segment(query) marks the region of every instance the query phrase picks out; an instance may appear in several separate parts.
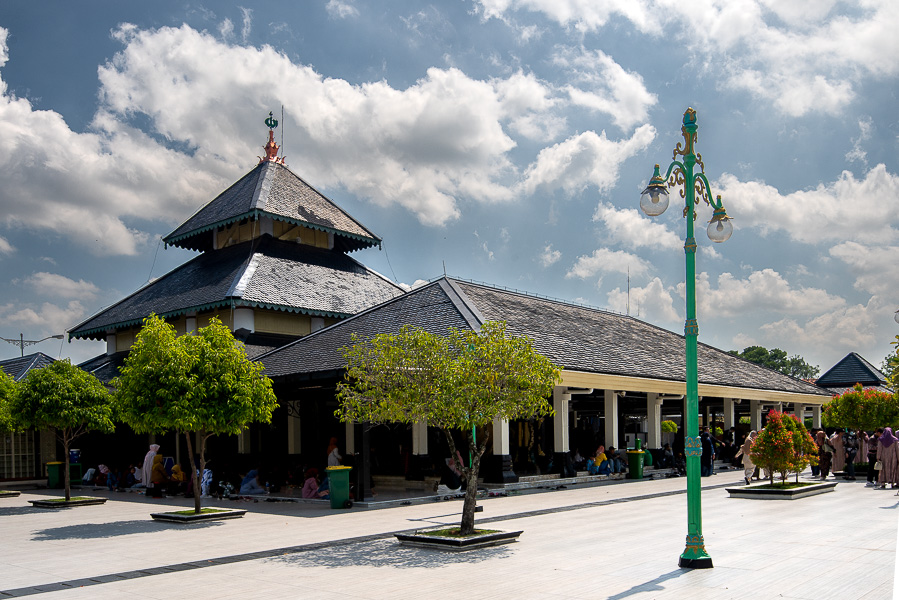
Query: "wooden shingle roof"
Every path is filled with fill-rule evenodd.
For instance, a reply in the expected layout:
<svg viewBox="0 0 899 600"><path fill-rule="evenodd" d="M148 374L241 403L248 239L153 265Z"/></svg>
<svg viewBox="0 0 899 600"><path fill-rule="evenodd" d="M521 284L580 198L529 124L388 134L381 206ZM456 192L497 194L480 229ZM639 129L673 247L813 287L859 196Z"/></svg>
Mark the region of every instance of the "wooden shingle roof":
<svg viewBox="0 0 899 600"><path fill-rule="evenodd" d="M453 279L443 278L260 357L267 375L273 377L310 376L318 372L335 372L345 367L340 348L349 345L352 333L365 340L379 333L394 333L407 323L444 335L449 327L477 329L486 320L505 321L509 334L531 338L536 350L566 370L660 380L683 381L685 377L684 337L632 317ZM701 384L775 391L816 396L829 396L827 392L813 385L739 358L707 345L699 344L699 380Z"/></svg>
<svg viewBox="0 0 899 600"><path fill-rule="evenodd" d="M880 391L892 392L888 385L885 375L859 354L851 352L816 380L816 384L835 394L841 394L854 387L857 383L868 389L874 389Z"/></svg>
<svg viewBox="0 0 899 600"><path fill-rule="evenodd" d="M246 219L254 219L265 216L278 220L319 230L334 234L335 248L344 252L380 245L381 239L284 165L276 162L266 161L258 165L214 199L200 209L180 226L162 239L166 244L194 250L205 251L212 249L212 230Z"/></svg>
<svg viewBox="0 0 899 600"><path fill-rule="evenodd" d="M35 353L11 359L0 361L0 369L16 381L22 380L27 374L31 370L45 367L55 362L55 359L41 352Z"/></svg>

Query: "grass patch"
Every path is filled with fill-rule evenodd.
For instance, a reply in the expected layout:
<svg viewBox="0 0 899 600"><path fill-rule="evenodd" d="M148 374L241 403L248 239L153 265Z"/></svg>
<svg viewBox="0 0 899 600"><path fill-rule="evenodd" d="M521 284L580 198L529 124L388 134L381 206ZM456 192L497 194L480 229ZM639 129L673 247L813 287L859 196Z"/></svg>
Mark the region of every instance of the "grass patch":
<svg viewBox="0 0 899 600"><path fill-rule="evenodd" d="M422 535L440 537L461 538L497 533L501 532L499 530L481 529L475 529L470 536L464 536L460 534L461 529L458 527L454 527L437 530L421 531L416 533Z"/></svg>
<svg viewBox="0 0 899 600"><path fill-rule="evenodd" d="M168 514L174 514L183 515L187 516L196 514L206 514L226 512L231 512L227 509L210 508L201 508L200 512L198 513L193 509L186 510L180 511L174 511Z"/></svg>
<svg viewBox="0 0 899 600"><path fill-rule="evenodd" d="M759 485L753 486L757 489L773 489L784 490L800 488L813 485L817 485L815 483L801 482L798 483L794 482L789 482L785 483L779 483Z"/></svg>
<svg viewBox="0 0 899 600"><path fill-rule="evenodd" d="M92 497L76 496L77 497L71 497L69 501L72 502L77 501L92 500L96 499ZM55 498L43 500L46 502L63 503L67 502L64 497L62 498Z"/></svg>

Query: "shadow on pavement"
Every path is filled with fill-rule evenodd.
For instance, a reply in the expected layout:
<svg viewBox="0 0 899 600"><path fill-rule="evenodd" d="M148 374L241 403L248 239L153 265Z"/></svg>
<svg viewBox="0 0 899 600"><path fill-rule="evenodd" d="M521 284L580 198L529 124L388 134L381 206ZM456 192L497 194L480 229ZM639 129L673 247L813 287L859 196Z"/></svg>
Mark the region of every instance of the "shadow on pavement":
<svg viewBox="0 0 899 600"><path fill-rule="evenodd" d="M47 508L40 508L29 505L27 506L5 507L0 507L0 518L7 516L32 515L40 513L53 512L57 513L61 510L65 510L67 509Z"/></svg>
<svg viewBox="0 0 899 600"><path fill-rule="evenodd" d="M514 552L511 546L503 546L463 552L452 552L403 546L392 540L380 541L346 545L275 557L267 560L298 567L310 567L319 566L329 568L337 568L351 566L405 568L437 568L452 564L472 564L495 559L510 558Z"/></svg>
<svg viewBox="0 0 899 600"><path fill-rule="evenodd" d="M44 529L35 531L32 540L38 541L77 539L92 539L107 538L134 534L158 532L165 530L178 530L189 531L202 528L215 527L225 524L220 521L193 523L188 525L147 520L129 520L106 523L90 523Z"/></svg>
<svg viewBox="0 0 899 600"><path fill-rule="evenodd" d="M688 572L689 569L678 569L659 576L652 580L634 586L629 589L609 597L607 600L622 600L627 597L633 595L646 592L662 592L665 588L659 585L668 580L676 578Z"/></svg>

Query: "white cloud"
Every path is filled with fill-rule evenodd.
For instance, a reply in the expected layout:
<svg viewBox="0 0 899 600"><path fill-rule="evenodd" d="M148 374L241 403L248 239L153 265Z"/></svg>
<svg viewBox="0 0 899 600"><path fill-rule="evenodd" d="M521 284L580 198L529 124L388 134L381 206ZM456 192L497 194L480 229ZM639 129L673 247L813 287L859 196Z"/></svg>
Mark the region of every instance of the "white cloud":
<svg viewBox="0 0 899 600"><path fill-rule="evenodd" d="M830 248L830 255L841 260L850 267L851 273L855 276L854 287L873 295L878 295L887 297L894 296L899 288L899 263L897 259L899 255L899 246L888 246L876 245L869 247L859 243L849 241Z"/></svg>
<svg viewBox="0 0 899 600"><path fill-rule="evenodd" d="M870 139L873 129L873 120L869 117L859 120L858 124L860 129L859 136L853 140L853 147L845 156L847 160L851 162L857 161L867 166L867 154L862 145Z"/></svg>
<svg viewBox="0 0 899 600"><path fill-rule="evenodd" d="M675 321L680 317L674 307L674 300L669 289L665 287L659 278L655 277L644 287L631 287L629 291L616 288L607 294L609 307L616 311L633 315L650 322L669 321Z"/></svg>
<svg viewBox="0 0 899 600"><path fill-rule="evenodd" d="M661 0L615 0L607 2L593 2L586 0L477 0L483 18L498 18L508 21L506 16L514 11L539 12L563 26L572 26L580 31L595 31L606 26L615 15L629 21L639 35L656 36L665 43L684 44L730 90L749 93L771 103L786 115L798 116L813 112L836 113L855 97L860 83L864 79L894 76L899 70L899 13L891 0L871 0L843 6L831 0L820 2L785 2L778 0L706 0L700 4Z"/></svg>
<svg viewBox="0 0 899 600"><path fill-rule="evenodd" d="M241 7L240 8L242 15L242 21L241 38L243 43L246 44L250 36L252 25L252 9Z"/></svg>
<svg viewBox="0 0 899 600"><path fill-rule="evenodd" d="M528 167L521 188L530 195L540 186L550 189L561 188L570 194L580 192L589 185L595 185L602 193L610 190L617 182L620 165L628 158L645 149L655 138L655 129L649 125L643 125L635 130L631 137L617 142L609 140L604 131L599 134L589 131L571 137L564 141L541 150L535 162Z"/></svg>
<svg viewBox="0 0 899 600"><path fill-rule="evenodd" d="M611 241L630 246L631 248L654 247L678 250L683 248L683 241L663 224L655 222L643 217L637 209L619 209L611 205L600 202L593 216L594 222L602 222L605 226Z"/></svg>
<svg viewBox="0 0 899 600"><path fill-rule="evenodd" d="M22 327L33 327L38 328L49 335L61 334L74 323L78 323L85 315L86 311L82 304L76 300L72 300L65 306L60 306L47 302L42 303L37 309L31 307L23 308L17 308L10 304L0 307L0 318L5 323Z"/></svg>
<svg viewBox="0 0 899 600"><path fill-rule="evenodd" d="M540 261L543 267L548 267L559 261L562 255L561 251L557 250L554 250L552 244L548 244L544 249L540 256Z"/></svg>
<svg viewBox="0 0 899 600"><path fill-rule="evenodd" d="M341 19L358 16L359 12L352 2L345 0L328 0L326 7L328 14L333 18L341 18Z"/></svg>
<svg viewBox="0 0 899 600"><path fill-rule="evenodd" d="M481 244L481 248L487 257L488 260L491 261L495 260L495 256L493 251L489 250L488 245L485 241Z"/></svg>
<svg viewBox="0 0 899 600"><path fill-rule="evenodd" d="M578 257L574 265L566 275L567 278L575 277L586 279L601 273L616 273L638 275L648 272L650 266L648 262L633 254L621 251L615 251L604 248L599 248L591 255Z"/></svg>
<svg viewBox="0 0 899 600"><path fill-rule="evenodd" d="M620 129L627 130L638 123L645 122L648 117L648 109L657 103L657 96L646 89L642 77L637 73L627 71L601 50L590 52L585 49L558 48L553 58L553 63L570 71L570 78L580 86L569 85L565 88L573 104L607 114Z"/></svg>
<svg viewBox="0 0 899 600"><path fill-rule="evenodd" d="M722 273L717 280L717 288L712 288L708 273L703 272L697 275L696 286L697 310L699 314L708 317L744 316L769 312L794 315L813 315L842 308L846 303L844 299L830 294L823 289L804 287L794 288L777 272L771 268L752 272L746 279L738 279L730 273ZM685 285L682 281L677 286L678 294L685 298Z"/></svg>
<svg viewBox="0 0 899 600"><path fill-rule="evenodd" d="M867 172L864 178L859 181L850 171L844 171L836 182L820 184L813 190L800 190L783 196L773 187L760 182L742 182L732 175L726 174L717 182L728 200L729 210L742 226L757 227L764 236L770 231L782 230L793 239L808 244L816 244L846 240L872 244L892 243L899 239L899 217L888 199L899 198L899 176L889 173L882 163Z"/></svg>
<svg viewBox="0 0 899 600"><path fill-rule="evenodd" d="M7 254L11 254L16 251L13 246L4 238L0 235L0 255Z"/></svg>
<svg viewBox="0 0 899 600"><path fill-rule="evenodd" d="M524 137L539 141L548 141L556 138L567 124L565 117L551 112L560 102L552 97L553 91L531 73L525 73L520 70L505 79L495 79L491 81L497 93L505 118L509 120L511 129Z"/></svg>
<svg viewBox="0 0 899 600"><path fill-rule="evenodd" d="M40 296L52 296L69 299L91 300L99 295L100 289L92 283L82 280L76 281L62 275L45 272L37 272L26 278L23 283L29 286Z"/></svg>

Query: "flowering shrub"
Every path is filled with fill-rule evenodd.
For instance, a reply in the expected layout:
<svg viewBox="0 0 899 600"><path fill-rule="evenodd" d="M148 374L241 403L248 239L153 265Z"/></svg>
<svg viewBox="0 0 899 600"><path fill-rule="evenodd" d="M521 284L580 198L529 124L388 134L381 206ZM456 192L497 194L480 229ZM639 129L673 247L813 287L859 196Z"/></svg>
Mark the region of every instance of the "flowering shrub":
<svg viewBox="0 0 899 600"><path fill-rule="evenodd" d="M673 421L669 420L665 420L661 422L661 431L667 433L676 433L678 429L677 424Z"/></svg>
<svg viewBox="0 0 899 600"><path fill-rule="evenodd" d="M895 428L899 423L899 400L896 395L885 392L869 389L863 389L859 383L852 390L835 397L823 406L822 419L824 425L830 427L841 427L853 430L861 429L870 431L878 427L890 426Z"/></svg>
<svg viewBox="0 0 899 600"><path fill-rule="evenodd" d="M817 464L817 447L805 427L795 415L787 415L773 410L768 413L768 420L766 426L756 437L751 449L751 461L769 471L772 484L775 471L780 474L783 483L790 472L798 474L810 464Z"/></svg>

